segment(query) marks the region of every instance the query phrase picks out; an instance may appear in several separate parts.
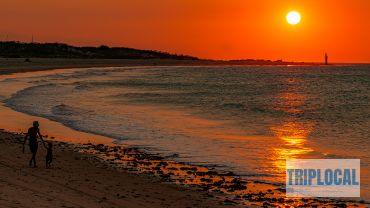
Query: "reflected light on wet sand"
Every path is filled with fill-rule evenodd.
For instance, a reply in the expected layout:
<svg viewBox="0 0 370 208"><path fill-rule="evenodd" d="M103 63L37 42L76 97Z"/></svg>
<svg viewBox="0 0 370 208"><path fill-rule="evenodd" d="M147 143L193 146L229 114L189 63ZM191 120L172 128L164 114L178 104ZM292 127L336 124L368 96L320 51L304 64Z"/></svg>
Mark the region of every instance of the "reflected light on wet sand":
<svg viewBox="0 0 370 208"><path fill-rule="evenodd" d="M110 138L98 135L83 132L74 130L63 125L57 122L51 121L51 120L14 111L6 106L0 105L0 115L1 119L0 122L0 126L7 131L15 132L19 133L26 132L28 128L32 125L32 122L36 120L40 122L41 126L41 132L44 138L46 138L57 141L65 142L80 143L80 144L87 143L113 145L113 140Z"/></svg>

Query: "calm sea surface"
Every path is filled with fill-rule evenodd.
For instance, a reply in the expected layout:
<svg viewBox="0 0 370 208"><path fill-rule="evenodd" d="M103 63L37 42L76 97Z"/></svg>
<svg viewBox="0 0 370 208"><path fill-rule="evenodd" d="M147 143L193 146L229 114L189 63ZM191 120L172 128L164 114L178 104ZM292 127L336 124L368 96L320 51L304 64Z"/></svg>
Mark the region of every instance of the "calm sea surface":
<svg viewBox="0 0 370 208"><path fill-rule="evenodd" d="M271 66L215 67L163 67L99 68L50 73L46 75L33 75L3 79L0 83L0 97L6 104L15 110L52 119L75 129L107 136L114 138L120 143L141 147L147 151L158 153L166 157L181 161L203 165L222 171L229 171L255 179L273 182L285 182L285 158L346 158L361 159L363 197L369 198L370 150L370 65L352 66L301 66L281 67Z"/></svg>

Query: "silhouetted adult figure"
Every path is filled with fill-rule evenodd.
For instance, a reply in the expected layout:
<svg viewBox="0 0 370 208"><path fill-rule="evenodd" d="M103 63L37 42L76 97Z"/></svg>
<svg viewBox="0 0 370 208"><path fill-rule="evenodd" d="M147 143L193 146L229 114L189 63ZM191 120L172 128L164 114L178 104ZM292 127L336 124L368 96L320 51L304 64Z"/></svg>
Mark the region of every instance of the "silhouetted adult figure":
<svg viewBox="0 0 370 208"><path fill-rule="evenodd" d="M23 154L24 152L24 146L28 138L29 140L29 145L32 156L31 160L29 162L29 166L32 166L32 161L33 163L33 167L37 167L36 162L36 156L38 148L38 141L37 137L39 137L43 143L44 147L45 145L45 143L40 133L38 120L33 122L33 127L29 128L29 129L25 137L23 145Z"/></svg>

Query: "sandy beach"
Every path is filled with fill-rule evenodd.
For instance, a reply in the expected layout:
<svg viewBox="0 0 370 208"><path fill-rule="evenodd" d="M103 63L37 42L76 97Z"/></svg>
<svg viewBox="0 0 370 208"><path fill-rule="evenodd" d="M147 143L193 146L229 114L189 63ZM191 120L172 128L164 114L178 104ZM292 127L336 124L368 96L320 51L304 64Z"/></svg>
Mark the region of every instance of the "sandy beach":
<svg viewBox="0 0 370 208"><path fill-rule="evenodd" d="M27 165L30 155L26 145L26 152L22 155L22 145L20 141L24 136L2 132L0 134L1 157L0 162L1 175L0 180L0 207L47 207L229 207L221 204L213 198L208 197L206 192L195 191L172 184L167 184L160 182L158 178L142 175L124 173L113 170L103 164L88 160L88 156L74 152L62 145L57 145L54 147L55 161L51 169L46 169L44 165L45 149L40 146L37 159L38 161L38 168L31 168Z"/></svg>
<svg viewBox="0 0 370 208"><path fill-rule="evenodd" d="M0 130L0 168L1 172L0 183L0 207L128 207L215 207L304 207L367 207L367 203L359 203L347 201L309 198L311 199L289 198L284 197L284 190L276 186L250 181L239 180L231 174L221 174L202 168L174 162L155 156L146 154L137 150L114 145L92 144L75 144L56 141L54 137L45 140L53 143L54 160L51 168L45 168L45 159L46 151L40 142L37 158L38 168L28 167L28 161L31 155L27 144L24 153L22 153L23 133L12 133Z"/></svg>

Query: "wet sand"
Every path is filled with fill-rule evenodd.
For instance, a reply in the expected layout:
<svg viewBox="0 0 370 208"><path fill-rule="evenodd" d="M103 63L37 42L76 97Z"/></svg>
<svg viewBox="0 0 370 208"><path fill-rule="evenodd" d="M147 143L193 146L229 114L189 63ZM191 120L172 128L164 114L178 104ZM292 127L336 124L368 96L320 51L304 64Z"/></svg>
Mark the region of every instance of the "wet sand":
<svg viewBox="0 0 370 208"><path fill-rule="evenodd" d="M261 183L257 181L241 179L232 172L221 173L199 166L194 166L143 152L139 149L116 144L109 138L76 131L50 120L13 111L6 107L0 105L0 126L20 133L10 133L0 129L0 161L1 179L0 206L26 207L31 202L32 206L61 207L182 207L227 207L234 206L254 207L309 206L341 207L352 206L366 207L366 204L320 199L312 199L286 198L283 186ZM55 158L52 169L45 169L44 164L45 149L41 145L38 154L39 168L30 168L27 164L30 157L30 153L26 145L26 154L21 154L22 140L27 125L34 120L39 120L42 125L42 131L48 141L54 144Z"/></svg>
<svg viewBox="0 0 370 208"><path fill-rule="evenodd" d="M0 145L1 149L0 154L0 207L231 207L226 205L222 205L217 199L208 197L206 192L201 192L175 185L161 182L159 178L151 176L139 174L131 174L115 170L85 154L77 153L71 150L69 146L61 143L54 145L54 154L55 160L51 169L46 169L44 166L45 149L40 145L37 159L38 163L38 168L34 168L28 167L28 161L30 157L30 153L27 147L25 153L22 155L22 145L20 142L24 135L0 132Z"/></svg>
<svg viewBox="0 0 370 208"><path fill-rule="evenodd" d="M200 166L193 166L183 163L179 163L155 155L151 155L134 148L111 144L95 144L91 143L77 144L62 142L53 137L45 139L54 144L54 160L51 168L47 169L44 164L46 152L40 142L37 159L38 167L34 168L27 166L31 155L26 144L26 152L22 154L23 133L11 133L0 129L0 169L1 173L0 182L0 207L53 207L287 207L367 207L367 204L348 201L308 198L286 198L284 188L276 185L262 183L255 181L241 180L231 172L225 173L219 173Z"/></svg>

